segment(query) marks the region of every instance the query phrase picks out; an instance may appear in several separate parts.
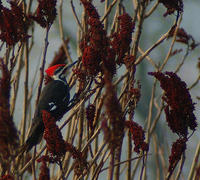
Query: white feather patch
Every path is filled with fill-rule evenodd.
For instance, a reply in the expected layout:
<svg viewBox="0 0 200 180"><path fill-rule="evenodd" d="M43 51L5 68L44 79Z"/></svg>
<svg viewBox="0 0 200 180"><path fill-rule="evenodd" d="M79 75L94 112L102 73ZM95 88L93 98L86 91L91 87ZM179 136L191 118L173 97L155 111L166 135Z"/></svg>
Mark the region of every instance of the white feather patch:
<svg viewBox="0 0 200 180"><path fill-rule="evenodd" d="M54 111L57 107L54 102L50 102L52 103L49 103L50 109L50 111Z"/></svg>

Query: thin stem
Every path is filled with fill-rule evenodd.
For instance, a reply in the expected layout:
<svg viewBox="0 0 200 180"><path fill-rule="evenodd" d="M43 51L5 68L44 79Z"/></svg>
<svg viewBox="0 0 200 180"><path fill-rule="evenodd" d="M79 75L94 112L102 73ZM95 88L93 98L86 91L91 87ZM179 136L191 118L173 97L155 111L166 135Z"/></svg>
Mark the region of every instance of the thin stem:
<svg viewBox="0 0 200 180"><path fill-rule="evenodd" d="M60 37L62 41L64 51L66 55L66 56L70 63L72 63L73 62L71 58L70 54L66 45L64 35L63 29L62 16L63 18L62 14L63 0L60 0L60 4L58 13L59 21L59 27Z"/></svg>
<svg viewBox="0 0 200 180"><path fill-rule="evenodd" d="M105 0L104 13L107 11L110 1L111 0ZM104 21L104 29L107 30L108 26L108 18L105 18Z"/></svg>
<svg viewBox="0 0 200 180"><path fill-rule="evenodd" d="M194 82L189 88L190 91L192 88L193 88L199 83L200 79L200 73L197 78Z"/></svg>
<svg viewBox="0 0 200 180"><path fill-rule="evenodd" d="M176 20L175 23L175 27L176 27L174 32L171 44L168 52L164 60L162 65L160 66L159 71L162 71L163 69L167 63L169 59L175 43L176 39L176 37L178 30L179 27L182 19L182 14L181 17L178 21L177 26L176 24Z"/></svg>
<svg viewBox="0 0 200 180"><path fill-rule="evenodd" d="M73 0L70 1L73 14L75 18L77 24L81 30L83 33L84 31L84 30L80 22L76 13L75 8L73 4Z"/></svg>
<svg viewBox="0 0 200 180"><path fill-rule="evenodd" d="M29 62L28 47L28 40L27 43L25 45L25 73L24 88L24 96L23 111L22 126L22 130L21 143L24 144L25 139L26 125L27 120L26 122L27 108L28 92L28 86L29 70Z"/></svg>
<svg viewBox="0 0 200 180"><path fill-rule="evenodd" d="M23 173L28 169L26 168L30 168L29 167L33 161L34 161L43 153L46 148L46 146L42 148L35 157L30 160L29 162L24 165L22 169L19 170L19 176L23 175Z"/></svg>
<svg viewBox="0 0 200 180"><path fill-rule="evenodd" d="M119 162L119 163L114 164L114 166L116 166L130 162L138 159L144 157L143 155L141 156L136 157L129 159L128 159L124 161ZM101 172L105 171L105 170L109 169L109 165L108 167L102 169Z"/></svg>
<svg viewBox="0 0 200 180"><path fill-rule="evenodd" d="M121 155L122 148L123 138L121 138L120 141L121 141L119 146L117 148L115 153L116 155L115 159L114 164L120 163ZM116 180L119 180L120 174L120 165L122 164L118 164L115 169L114 175L114 179Z"/></svg>
<svg viewBox="0 0 200 180"><path fill-rule="evenodd" d="M91 161L91 163L90 163L88 168L87 171L88 172L83 172L83 174L79 177L77 178L79 179L85 176L90 170L93 165L100 156L103 150L106 146L106 144L104 141L100 146L99 150L98 151L95 155Z"/></svg>
<svg viewBox="0 0 200 180"><path fill-rule="evenodd" d="M190 170L189 174L187 179L190 180L194 179L193 178L195 169L197 166L200 153L200 143L199 143L196 148L196 150L193 160Z"/></svg>
<svg viewBox="0 0 200 180"><path fill-rule="evenodd" d="M158 121L160 118L162 111L164 108L164 102L163 99L159 108L156 116L151 126L150 133L150 137L154 131Z"/></svg>
<svg viewBox="0 0 200 180"><path fill-rule="evenodd" d="M128 132L128 152L127 157L128 159L132 159L132 136L130 132ZM132 161L128 161L127 164L128 167L127 168L126 178L127 180L131 180L131 171L132 167L131 169L132 165L132 163L131 165Z"/></svg>
<svg viewBox="0 0 200 180"><path fill-rule="evenodd" d="M109 166L107 179L110 180L114 179L113 178L114 170L114 159L115 153L114 155L114 150L110 150L110 155L111 153L110 158Z"/></svg>
<svg viewBox="0 0 200 180"><path fill-rule="evenodd" d="M147 61L149 61L151 64L156 70L157 72L159 68L158 65L150 58L151 57L147 55L146 57ZM144 52L139 46L138 48L139 51L143 56Z"/></svg>
<svg viewBox="0 0 200 180"><path fill-rule="evenodd" d="M136 172L139 166L140 160L141 162L142 157L138 159L137 160L134 167L132 171L131 179L134 179L136 174Z"/></svg>
<svg viewBox="0 0 200 180"><path fill-rule="evenodd" d="M83 127L84 123L83 125L84 121L84 107L85 105L84 102L80 108L80 112L81 111L79 114L79 120L78 135L78 150L81 150L83 137Z"/></svg>
<svg viewBox="0 0 200 180"><path fill-rule="evenodd" d="M18 55L17 61L18 63L16 72L14 76L13 85L14 92L13 93L11 99L11 116L13 116L15 109L16 100L19 88L20 75L22 70L22 60L23 50L24 52L23 46L20 50L19 57Z"/></svg>
<svg viewBox="0 0 200 180"><path fill-rule="evenodd" d="M90 179L94 180L99 178L98 177L100 173L101 169L103 166L105 162L109 156L109 154L106 156L107 151L104 151L103 155L101 156L102 158L94 173L93 172L93 177Z"/></svg>
<svg viewBox="0 0 200 180"><path fill-rule="evenodd" d="M147 122L147 133L146 135L147 143L151 142L150 141L150 134L151 136L150 132L151 124L152 115L153 107L153 103L155 95L156 80L155 79L152 90L150 103L149 106L149 110ZM144 157L143 159L143 163L142 170L143 168L142 173L142 179L145 180L146 178L146 173L147 169L146 171L147 165L146 167L147 162L146 164L147 160L147 157Z"/></svg>
<svg viewBox="0 0 200 180"><path fill-rule="evenodd" d="M176 176L175 180L179 180L181 173L183 169L183 167L185 160L185 152L184 152L181 158L180 166L178 170L177 176Z"/></svg>
<svg viewBox="0 0 200 180"><path fill-rule="evenodd" d="M46 60L47 49L49 44L48 39L48 38L50 27L47 27L46 30L45 43L43 51L42 62L40 69L40 77L38 89L37 93L37 97L35 106L37 106L38 102L39 102L39 98L41 93L42 87L44 76L44 71Z"/></svg>
<svg viewBox="0 0 200 180"><path fill-rule="evenodd" d="M144 17L144 18L148 18L156 9L160 2L159 1L159 0L156 1L156 2L151 9L147 12L146 13Z"/></svg>
<svg viewBox="0 0 200 180"><path fill-rule="evenodd" d="M101 20L101 22L105 21L105 20L111 11L113 7L116 3L118 0L114 0L109 6L107 9L107 10Z"/></svg>
<svg viewBox="0 0 200 180"><path fill-rule="evenodd" d="M157 137L154 133L153 137L154 149L155 155L156 169L156 178L157 176L156 180L159 180L160 178L160 170L159 159L158 148L158 144Z"/></svg>
<svg viewBox="0 0 200 180"><path fill-rule="evenodd" d="M137 11L137 13L139 17L137 29L135 33L134 41L133 46L133 48L131 54L132 54L136 57L137 57L138 47L142 31L142 27L144 20L144 16L146 7L146 3L145 0L142 0L137 6L139 7L137 7L139 11Z"/></svg>
<svg viewBox="0 0 200 180"><path fill-rule="evenodd" d="M143 54L137 58L136 63L135 61L135 65L140 64L138 63L142 63L141 62L144 58L150 54L150 52L163 42L165 40L168 38L169 34L171 31L171 29L169 29L168 32L167 32L163 35L162 36L160 39L155 42L157 43L155 43L148 49L143 53L145 54Z"/></svg>

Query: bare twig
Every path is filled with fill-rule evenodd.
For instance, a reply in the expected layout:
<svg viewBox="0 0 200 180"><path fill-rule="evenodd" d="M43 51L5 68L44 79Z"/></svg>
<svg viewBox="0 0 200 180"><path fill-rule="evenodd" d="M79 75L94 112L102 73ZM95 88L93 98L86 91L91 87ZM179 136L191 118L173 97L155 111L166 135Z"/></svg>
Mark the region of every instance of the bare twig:
<svg viewBox="0 0 200 180"><path fill-rule="evenodd" d="M38 103L39 99L41 93L43 80L44 78L44 71L46 60L47 49L49 44L48 40L48 36L50 28L51 27L47 27L46 30L45 43L43 51L42 62L40 69L40 77L38 89L36 103L35 107Z"/></svg>
<svg viewBox="0 0 200 180"><path fill-rule="evenodd" d="M114 166L119 166L117 165L122 164L136 160L145 156L142 156L144 155L136 157L123 161L122 161L118 163L114 164ZM110 168L108 167L104 168L100 171L102 172Z"/></svg>
<svg viewBox="0 0 200 180"><path fill-rule="evenodd" d="M190 180L192 180L194 175L195 168L197 165L199 157L200 151L200 143L199 143L196 148L196 150L193 160L190 170L189 174L187 179Z"/></svg>
<svg viewBox="0 0 200 180"><path fill-rule="evenodd" d="M29 70L29 60L28 56L29 58L28 53L28 41L25 45L25 73L24 88L24 97L23 112L22 126L22 130L21 143L23 144L25 140L26 124L27 120L26 122L27 108L28 92L28 86Z"/></svg>
<svg viewBox="0 0 200 180"><path fill-rule="evenodd" d="M138 15L138 24L137 29L135 33L133 47L131 54L133 54L136 58L137 56L137 55L139 44L140 39L142 31L142 27L143 25L145 12L146 6L146 2L147 1L143 0L138 4L137 3L137 7L138 11L136 11L137 14L135 15Z"/></svg>
<svg viewBox="0 0 200 180"><path fill-rule="evenodd" d="M11 115L12 117L15 110L15 107L17 95L19 88L20 75L22 70L22 59L23 51L24 51L22 47L19 54L19 55L17 59L18 59L17 61L18 63L16 72L13 79L13 93L11 99Z"/></svg>
<svg viewBox="0 0 200 180"><path fill-rule="evenodd" d="M159 0L157 0L151 9L147 12L145 14L144 18L148 18L156 9L159 4Z"/></svg>
<svg viewBox="0 0 200 180"><path fill-rule="evenodd" d="M179 180L181 174L183 169L183 167L185 160L185 154L184 152L181 158L180 165L180 166L178 170L177 175L175 179L175 180Z"/></svg>
<svg viewBox="0 0 200 180"><path fill-rule="evenodd" d="M84 32L83 28L80 22L76 13L75 8L73 4L73 0L70 1L73 14L78 25L82 32Z"/></svg>
<svg viewBox="0 0 200 180"><path fill-rule="evenodd" d="M109 6L107 9L107 11L106 11L104 16L102 17L101 22L105 21L105 20L111 11L113 7L116 3L118 0L114 0Z"/></svg>
<svg viewBox="0 0 200 180"><path fill-rule="evenodd" d="M159 71L162 71L163 69L167 63L169 59L175 43L177 32L180 25L182 18L182 14L180 20L179 18L177 25L175 20L175 29L172 40L169 50L164 60L162 65L160 66Z"/></svg>
<svg viewBox="0 0 200 180"><path fill-rule="evenodd" d="M132 133L128 132L128 152L127 157L128 159L132 159L132 139L131 134ZM127 180L130 180L131 178L131 171L132 163L133 162L129 161L127 163L128 168L127 166L127 172L126 177L127 175Z"/></svg>
<svg viewBox="0 0 200 180"><path fill-rule="evenodd" d="M63 29L62 16L62 10L63 4L63 0L60 0L59 13L58 12L59 17L58 15L59 19L59 27L60 35L62 42L63 48L67 58L71 64L73 61L72 60L66 44L65 41Z"/></svg>
<svg viewBox="0 0 200 180"><path fill-rule="evenodd" d="M140 63L148 54L149 56L149 53L159 45L165 40L166 40L169 35L169 34L171 30L170 28L168 31L169 32L167 32L163 35L162 36L158 41L157 39L157 42L153 44L150 48L145 51L144 54L143 54L140 56L138 58L135 63L136 65Z"/></svg>

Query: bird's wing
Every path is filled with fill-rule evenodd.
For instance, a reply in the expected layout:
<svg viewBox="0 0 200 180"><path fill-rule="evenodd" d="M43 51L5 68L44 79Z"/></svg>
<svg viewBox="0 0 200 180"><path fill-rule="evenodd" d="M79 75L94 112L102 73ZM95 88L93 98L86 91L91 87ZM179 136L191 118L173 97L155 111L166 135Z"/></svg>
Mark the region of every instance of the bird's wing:
<svg viewBox="0 0 200 180"><path fill-rule="evenodd" d="M54 81L47 84L43 89L38 105L38 109L37 111L42 109L47 111L50 112L54 111L55 112L57 108L61 106L62 105L67 105L67 104L69 101L70 96L69 92L69 88L68 85L64 84L63 82L58 80L59 81Z"/></svg>

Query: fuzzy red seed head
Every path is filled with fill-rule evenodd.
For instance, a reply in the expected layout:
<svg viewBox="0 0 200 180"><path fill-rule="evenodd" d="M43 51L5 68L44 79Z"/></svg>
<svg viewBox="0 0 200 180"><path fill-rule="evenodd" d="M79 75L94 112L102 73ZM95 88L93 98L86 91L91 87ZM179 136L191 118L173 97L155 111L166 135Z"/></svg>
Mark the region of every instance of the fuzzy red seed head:
<svg viewBox="0 0 200 180"><path fill-rule="evenodd" d="M46 74L51 77L54 75L55 70L59 67L63 67L67 64L59 64L52 66L45 70Z"/></svg>

